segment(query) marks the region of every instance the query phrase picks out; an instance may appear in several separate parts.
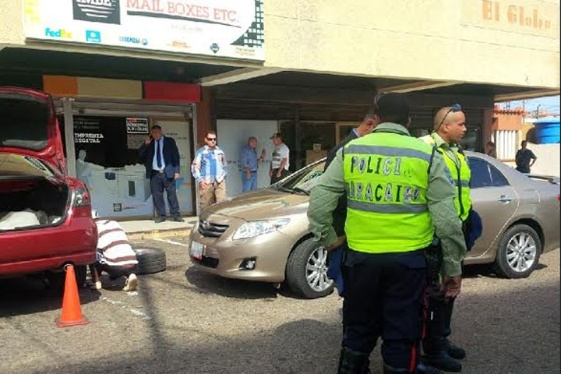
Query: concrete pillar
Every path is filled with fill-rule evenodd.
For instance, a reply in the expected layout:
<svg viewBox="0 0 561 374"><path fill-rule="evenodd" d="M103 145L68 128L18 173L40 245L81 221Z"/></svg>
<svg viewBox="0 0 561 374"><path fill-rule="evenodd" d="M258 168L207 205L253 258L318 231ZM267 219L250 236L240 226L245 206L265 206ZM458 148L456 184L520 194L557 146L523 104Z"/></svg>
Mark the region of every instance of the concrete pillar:
<svg viewBox="0 0 561 374"><path fill-rule="evenodd" d="M195 149L196 149L204 145L203 139L205 132L212 130L216 131L216 116L213 112L214 102L214 93L212 87L201 87L201 100L196 107L196 124Z"/></svg>

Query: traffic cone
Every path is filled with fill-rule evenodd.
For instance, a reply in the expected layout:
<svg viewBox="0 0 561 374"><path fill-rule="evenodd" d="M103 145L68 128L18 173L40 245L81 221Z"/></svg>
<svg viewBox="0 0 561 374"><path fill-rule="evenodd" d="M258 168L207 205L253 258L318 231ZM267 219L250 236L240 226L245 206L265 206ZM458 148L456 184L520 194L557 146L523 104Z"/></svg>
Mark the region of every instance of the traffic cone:
<svg viewBox="0 0 561 374"><path fill-rule="evenodd" d="M65 270L66 274L61 316L56 321L58 327L70 327L72 326L89 324L89 320L85 318L82 314L77 285L74 268L72 265L66 265Z"/></svg>

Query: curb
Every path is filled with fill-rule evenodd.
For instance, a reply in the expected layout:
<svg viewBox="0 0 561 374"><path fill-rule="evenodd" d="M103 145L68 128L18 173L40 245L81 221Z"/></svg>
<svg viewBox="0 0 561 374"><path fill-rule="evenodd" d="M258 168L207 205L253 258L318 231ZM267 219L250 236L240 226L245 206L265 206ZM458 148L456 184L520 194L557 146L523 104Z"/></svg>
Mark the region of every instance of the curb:
<svg viewBox="0 0 561 374"><path fill-rule="evenodd" d="M169 238L180 236L187 236L191 232L192 226L190 227L174 229L160 230L155 230L139 232L135 232L127 233L127 236L130 241L137 241L154 239Z"/></svg>

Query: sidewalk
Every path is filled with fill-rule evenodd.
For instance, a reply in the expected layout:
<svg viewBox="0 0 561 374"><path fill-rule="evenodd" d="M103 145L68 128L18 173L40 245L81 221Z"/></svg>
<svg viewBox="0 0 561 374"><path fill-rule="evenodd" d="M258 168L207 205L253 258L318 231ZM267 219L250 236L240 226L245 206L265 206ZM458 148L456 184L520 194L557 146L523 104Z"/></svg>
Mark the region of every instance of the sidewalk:
<svg viewBox="0 0 561 374"><path fill-rule="evenodd" d="M165 221L161 223L156 223L152 220L119 221L119 223L127 235L129 240L133 241L144 240L155 238L167 238L177 236L184 236L188 235L195 222L199 219L193 215L192 217L183 217L186 222L181 222Z"/></svg>

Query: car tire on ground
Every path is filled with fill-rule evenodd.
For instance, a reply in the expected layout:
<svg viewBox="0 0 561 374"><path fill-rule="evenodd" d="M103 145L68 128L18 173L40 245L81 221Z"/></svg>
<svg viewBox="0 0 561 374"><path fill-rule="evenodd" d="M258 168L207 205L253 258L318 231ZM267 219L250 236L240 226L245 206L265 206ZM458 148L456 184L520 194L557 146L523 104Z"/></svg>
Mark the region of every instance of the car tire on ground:
<svg viewBox="0 0 561 374"><path fill-rule="evenodd" d="M134 248L136 255L138 263L138 270L137 274L151 274L163 271L166 269L166 254L164 250L157 248Z"/></svg>
<svg viewBox="0 0 561 374"><path fill-rule="evenodd" d="M506 230L501 239L497 248L497 252L494 267L494 271L500 276L507 278L524 278L529 276L537 267L542 250L542 244L535 230L530 226L523 224L517 224Z"/></svg>
<svg viewBox="0 0 561 374"><path fill-rule="evenodd" d="M286 281L291 291L300 296L310 299L323 297L332 293L334 288L334 282L327 277L327 251L317 242L310 238L302 242L293 250L288 259L286 269Z"/></svg>

